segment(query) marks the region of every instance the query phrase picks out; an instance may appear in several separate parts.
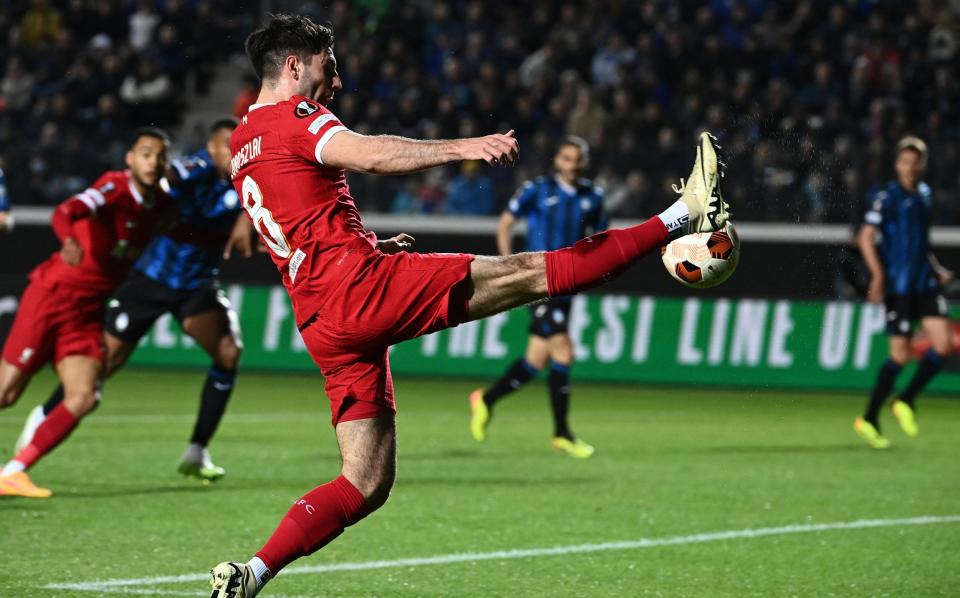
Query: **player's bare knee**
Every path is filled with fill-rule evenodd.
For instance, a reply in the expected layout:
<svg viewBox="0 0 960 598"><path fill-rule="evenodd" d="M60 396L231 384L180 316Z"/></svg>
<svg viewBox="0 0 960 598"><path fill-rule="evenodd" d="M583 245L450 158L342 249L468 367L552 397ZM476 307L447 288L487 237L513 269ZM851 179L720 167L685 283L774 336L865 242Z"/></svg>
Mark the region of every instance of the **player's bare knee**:
<svg viewBox="0 0 960 598"><path fill-rule="evenodd" d="M893 361L902 366L906 364L909 360L909 347L891 347L890 352L890 357Z"/></svg>
<svg viewBox="0 0 960 598"><path fill-rule="evenodd" d="M78 417L85 416L94 410L97 405L97 391L93 387L68 391L65 393L63 403L69 411Z"/></svg>
<svg viewBox="0 0 960 598"><path fill-rule="evenodd" d="M343 474L358 490L365 498L367 508L372 511L385 504L389 497L395 481L395 467L387 464L369 464L357 464L353 466L344 465Z"/></svg>
<svg viewBox="0 0 960 598"><path fill-rule="evenodd" d="M234 340L232 337L227 337L220 342L217 353L214 360L215 366L228 370L237 370L242 353L242 345Z"/></svg>
<svg viewBox="0 0 960 598"><path fill-rule="evenodd" d="M11 386L4 387L0 387L0 408L8 407L16 403L20 394L17 389Z"/></svg>

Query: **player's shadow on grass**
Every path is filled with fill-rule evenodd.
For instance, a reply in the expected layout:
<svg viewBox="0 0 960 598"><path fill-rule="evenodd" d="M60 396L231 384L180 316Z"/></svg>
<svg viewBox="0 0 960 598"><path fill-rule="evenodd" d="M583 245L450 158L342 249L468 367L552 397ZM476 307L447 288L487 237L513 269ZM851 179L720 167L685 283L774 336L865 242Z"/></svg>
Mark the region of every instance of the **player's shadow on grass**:
<svg viewBox="0 0 960 598"><path fill-rule="evenodd" d="M833 444L821 445L817 444L807 445L798 444L794 445L730 445L678 448L673 452L704 454L757 454L762 453L793 454L840 453L869 450L861 443L845 443L843 444Z"/></svg>

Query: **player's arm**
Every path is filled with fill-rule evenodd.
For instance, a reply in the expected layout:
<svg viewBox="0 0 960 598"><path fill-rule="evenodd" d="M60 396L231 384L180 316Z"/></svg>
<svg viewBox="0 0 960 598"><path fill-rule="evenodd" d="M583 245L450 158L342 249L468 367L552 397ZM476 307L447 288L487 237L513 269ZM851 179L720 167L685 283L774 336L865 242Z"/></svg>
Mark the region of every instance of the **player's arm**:
<svg viewBox="0 0 960 598"><path fill-rule="evenodd" d="M935 254L931 250L928 254L929 261L941 285L946 286L953 280L955 276L954 272L948 269L941 264Z"/></svg>
<svg viewBox="0 0 960 598"><path fill-rule="evenodd" d="M531 181L526 181L515 193L509 201L499 220L496 235L496 240L499 253L504 256L513 254L513 229L518 219L526 217L534 207L538 193L537 186Z"/></svg>
<svg viewBox="0 0 960 598"><path fill-rule="evenodd" d="M482 137L450 140L417 140L390 135L366 136L343 128L327 140L322 147L317 149L316 156L322 164L353 171L384 175L399 175L415 172L450 163L465 160L482 160L492 165L513 165L518 156L519 146L512 129L505 134L495 134Z"/></svg>
<svg viewBox="0 0 960 598"><path fill-rule="evenodd" d="M513 252L512 243L513 231L517 218L508 210L504 210L501 215L498 223L496 235L496 241L499 254L503 256L511 255Z"/></svg>
<svg viewBox="0 0 960 598"><path fill-rule="evenodd" d="M12 231L14 222L12 214L10 213L11 207L7 193L3 172L0 170L0 234L6 233Z"/></svg>
<svg viewBox="0 0 960 598"><path fill-rule="evenodd" d="M876 226L868 223L862 225L856 236L856 241L859 249L870 272L871 277L867 295L868 300L874 303L882 303L884 291L884 271L876 245L876 241L878 230Z"/></svg>
<svg viewBox="0 0 960 598"><path fill-rule="evenodd" d="M251 257L253 253L254 243L253 238L254 232L252 224L242 211L237 216L233 227L225 245L222 258L229 260L235 250L239 252L243 257L247 258Z"/></svg>
<svg viewBox="0 0 960 598"><path fill-rule="evenodd" d="M54 233L61 242L62 246L60 254L63 261L69 265L78 265L83 258L83 250L75 236L74 229L74 223L80 220L92 217L96 211L97 199L89 194L90 189L72 197L59 204L53 213L51 222Z"/></svg>

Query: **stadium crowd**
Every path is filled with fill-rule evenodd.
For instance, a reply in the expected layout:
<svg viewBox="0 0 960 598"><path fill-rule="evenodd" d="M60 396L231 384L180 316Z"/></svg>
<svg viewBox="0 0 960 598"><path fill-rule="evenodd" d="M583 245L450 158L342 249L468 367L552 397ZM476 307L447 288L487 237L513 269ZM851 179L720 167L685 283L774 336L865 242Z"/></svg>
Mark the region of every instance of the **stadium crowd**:
<svg viewBox="0 0 960 598"><path fill-rule="evenodd" d="M0 0L0 166L5 170L10 198L15 204L53 204L82 189L103 171L121 166L131 131L147 122L173 128L181 118L189 97L202 97L208 91L216 65L238 46L254 21L251 11L227 0L121 0Z"/></svg>
<svg viewBox="0 0 960 598"><path fill-rule="evenodd" d="M960 37L955 1L866 0L779 2L760 0L594 2L462 0L447 2L336 1L327 3L275 0L270 8L302 10L334 24L343 90L330 107L356 130L440 139L516 128L521 144L521 164L511 170L467 164L403 179L353 177L350 183L364 210L410 213L496 214L522 180L544 173L557 139L566 134L580 134L593 146L591 173L605 189L612 214L638 217L662 208L688 167L696 131L706 127L720 136L730 164L724 192L737 199L737 220L846 221L859 216L866 194L888 178L892 144L907 131L923 136L932 150L928 178L937 195L939 223L960 224L957 194L960 154L955 138L960 118L960 84L956 75ZM70 175L96 161L116 162L116 156L100 150L134 121L175 121L180 105L170 101L185 84L188 69L207 74L224 51L239 51L235 3L175 0L129 3L72 1L55 10L52 2L33 0L28 11L0 9L0 34L8 43L2 50L2 142L14 202L51 202L64 198ZM59 12L56 28L37 14L45 10ZM239 90L236 109L243 111L251 89ZM26 198L14 181L29 176ZM74 9L89 4L107 16Z"/></svg>

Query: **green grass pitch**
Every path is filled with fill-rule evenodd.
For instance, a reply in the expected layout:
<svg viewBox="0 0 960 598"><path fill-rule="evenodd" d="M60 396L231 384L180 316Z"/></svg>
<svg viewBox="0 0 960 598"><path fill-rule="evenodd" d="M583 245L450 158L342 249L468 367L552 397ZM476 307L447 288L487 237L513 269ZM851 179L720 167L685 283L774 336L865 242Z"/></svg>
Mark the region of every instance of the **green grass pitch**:
<svg viewBox="0 0 960 598"><path fill-rule="evenodd" d="M550 452L547 390L537 382L500 405L487 443L478 446L468 435L466 396L477 383L467 380L398 379L400 475L391 502L319 553L302 560L268 586L263 596L956 596L960 584L960 521L706 540L695 536L674 544L539 556L386 567L359 571L295 572L297 567L667 538L760 528L960 514L960 402L936 397L920 403L921 437L908 441L885 411L886 432L895 444L887 453L869 450L853 434L850 423L862 406L862 396L696 388L669 389L573 384L573 428L598 448L594 459L579 462ZM56 491L51 500L0 499L0 597L107 595L204 596L207 582L191 578L159 584L97 585L93 581L201 574L221 559L248 559L296 497L337 474L339 461L319 376L242 374L229 413L211 448L216 461L227 468L227 478L209 487L178 477L174 469L192 426L203 372L130 371L121 372L107 387L103 404L63 447L33 470L33 480ZM26 412L50 389L51 375L36 380L18 406L0 414L2 457L7 459ZM49 589L49 584L88 584Z"/></svg>

